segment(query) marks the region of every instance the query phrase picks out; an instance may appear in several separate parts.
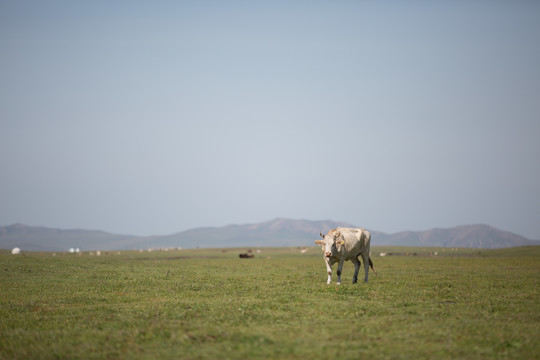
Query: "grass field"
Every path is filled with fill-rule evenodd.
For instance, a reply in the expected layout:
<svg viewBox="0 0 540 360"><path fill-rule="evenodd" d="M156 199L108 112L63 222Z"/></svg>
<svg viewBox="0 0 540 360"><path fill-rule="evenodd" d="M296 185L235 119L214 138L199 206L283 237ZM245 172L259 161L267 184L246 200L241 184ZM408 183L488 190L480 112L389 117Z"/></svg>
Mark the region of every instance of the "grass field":
<svg viewBox="0 0 540 360"><path fill-rule="evenodd" d="M370 275L370 283L352 284L353 266L349 261L345 265L341 285L326 285L326 269L319 249L313 247L304 255L297 249L264 249L252 259L239 259L238 254L246 249L212 250L185 250L162 252L115 252L98 256L66 254L32 253L13 255L6 251L0 252L0 359L335 359L540 359L540 247L488 250L409 248L372 248L372 258L379 276ZM381 252L393 253L385 257L377 256Z"/></svg>

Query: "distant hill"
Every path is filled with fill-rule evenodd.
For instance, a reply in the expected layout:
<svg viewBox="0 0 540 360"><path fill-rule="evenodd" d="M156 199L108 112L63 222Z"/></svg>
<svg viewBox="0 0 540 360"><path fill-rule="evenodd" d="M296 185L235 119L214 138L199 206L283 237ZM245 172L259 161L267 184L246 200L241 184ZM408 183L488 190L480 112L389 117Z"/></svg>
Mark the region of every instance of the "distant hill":
<svg viewBox="0 0 540 360"><path fill-rule="evenodd" d="M540 241L533 241L519 235L498 229L488 225L479 224L462 226L446 229L437 228L425 231L408 231L391 234L377 233L377 245L421 246L457 247L468 248L501 248L532 245L540 245Z"/></svg>
<svg viewBox="0 0 540 360"><path fill-rule="evenodd" d="M96 230L89 230L71 229L67 230L42 227L34 227L21 224L14 224L12 225L0 227L0 248L7 249L11 249L17 247L27 251L66 251L71 248L79 248L82 250L94 250L99 249L103 250L122 249L131 248L131 244L135 244L143 239L149 238L126 235L118 235Z"/></svg>
<svg viewBox="0 0 540 360"><path fill-rule="evenodd" d="M255 224L237 225L231 225L215 228L198 228L189 230L160 238L167 246L175 246L172 244L181 244L182 247L188 248L199 247L203 248L229 246L233 247L294 246L307 246L314 245L314 241L320 238L319 231L324 233L338 226L352 227L354 225L327 220L320 221L294 220L279 218L269 221Z"/></svg>
<svg viewBox="0 0 540 360"><path fill-rule="evenodd" d="M336 227L355 227L355 225L331 220L315 221L278 218L270 221L260 223L217 227L196 228L169 235L143 237L139 236L111 234L102 231L73 229L68 230L34 227L18 224L0 227L0 248L7 249L18 247L26 251L66 251L70 248L79 248L84 251L93 250L121 250L172 247L193 248L297 246L314 246L314 241L320 238L319 232L325 233ZM540 241L532 241L521 236L486 225L468 225L446 229L435 229L424 231L408 231L390 234L372 230L372 246L383 245L452 247L487 248L500 248L530 245L540 245Z"/></svg>

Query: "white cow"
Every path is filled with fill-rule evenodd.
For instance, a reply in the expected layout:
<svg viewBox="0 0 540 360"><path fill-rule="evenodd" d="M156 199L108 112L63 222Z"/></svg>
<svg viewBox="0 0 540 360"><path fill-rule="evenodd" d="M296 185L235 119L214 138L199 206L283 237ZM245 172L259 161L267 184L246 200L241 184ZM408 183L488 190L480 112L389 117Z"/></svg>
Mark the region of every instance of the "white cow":
<svg viewBox="0 0 540 360"><path fill-rule="evenodd" d="M361 263L358 257L361 256L364 262L365 276L365 282L368 282L368 278L369 266L376 273L373 268L373 264L369 256L370 252L370 242L371 236L369 232L362 228L343 228L339 227L331 230L325 235L320 234L323 239L315 241L316 245L321 245L323 253L323 257L327 266L328 276L327 284L331 284L332 265L338 261L338 266L337 270L338 280L337 284L341 285L341 275L344 262L350 260L354 263L355 269L353 280L353 284L357 282L359 270Z"/></svg>

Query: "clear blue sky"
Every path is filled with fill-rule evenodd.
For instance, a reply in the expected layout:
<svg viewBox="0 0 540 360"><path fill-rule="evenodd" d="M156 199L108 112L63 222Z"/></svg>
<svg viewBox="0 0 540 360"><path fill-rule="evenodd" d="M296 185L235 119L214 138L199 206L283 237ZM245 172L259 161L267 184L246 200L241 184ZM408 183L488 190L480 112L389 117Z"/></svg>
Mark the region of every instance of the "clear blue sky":
<svg viewBox="0 0 540 360"><path fill-rule="evenodd" d="M195 227L266 221L276 217L338 220L386 232L483 223L540 240L540 2L536 1L58 1L1 1L0 9L0 225L19 223L65 228L84 228L139 235L167 234Z"/></svg>

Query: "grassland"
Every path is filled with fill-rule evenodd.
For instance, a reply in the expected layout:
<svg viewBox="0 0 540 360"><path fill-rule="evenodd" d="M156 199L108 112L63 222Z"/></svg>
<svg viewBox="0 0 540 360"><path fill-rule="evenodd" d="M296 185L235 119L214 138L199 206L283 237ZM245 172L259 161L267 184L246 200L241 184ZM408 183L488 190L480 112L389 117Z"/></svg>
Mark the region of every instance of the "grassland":
<svg viewBox="0 0 540 360"><path fill-rule="evenodd" d="M326 285L325 267L319 250L313 247L304 255L297 249L264 249L252 259L238 259L239 250L190 250L144 253L135 252L111 253L98 256L66 254L32 253L17 256L0 251L0 359L362 359L540 359L540 246L492 251L408 248L374 248L372 257L379 275L370 274L370 283L352 284L353 265L349 262L345 265L342 285ZM380 252L393 253L385 257L376 256Z"/></svg>

